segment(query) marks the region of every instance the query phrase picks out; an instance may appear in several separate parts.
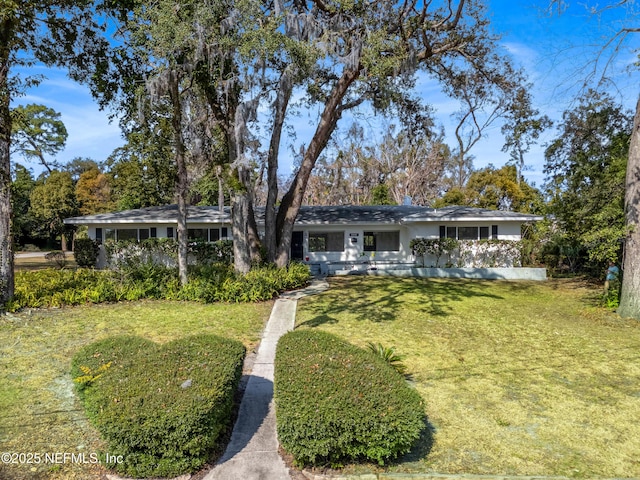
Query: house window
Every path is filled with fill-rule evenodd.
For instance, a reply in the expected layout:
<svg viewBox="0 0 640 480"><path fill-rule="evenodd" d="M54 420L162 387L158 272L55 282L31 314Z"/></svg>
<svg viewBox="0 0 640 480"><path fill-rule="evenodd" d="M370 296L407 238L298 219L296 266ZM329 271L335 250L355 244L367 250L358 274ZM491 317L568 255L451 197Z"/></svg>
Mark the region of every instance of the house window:
<svg viewBox="0 0 640 480"><path fill-rule="evenodd" d="M340 252L344 251L344 231L339 232L309 232L309 252Z"/></svg>
<svg viewBox="0 0 640 480"><path fill-rule="evenodd" d="M478 227L458 227L458 240L478 240Z"/></svg>
<svg viewBox="0 0 640 480"><path fill-rule="evenodd" d="M142 241L147 239L150 237L150 233L149 229L139 229L139 240Z"/></svg>
<svg viewBox="0 0 640 480"><path fill-rule="evenodd" d="M381 232L364 232L363 239L364 251L382 252L383 251L399 251L400 242L399 239L399 231L385 231Z"/></svg>
<svg viewBox="0 0 640 480"><path fill-rule="evenodd" d="M207 229L188 229L187 234L187 236L188 240L193 241L207 241L208 239L208 234Z"/></svg>
<svg viewBox="0 0 640 480"><path fill-rule="evenodd" d="M118 241L123 241L138 242L138 229L117 229L116 237Z"/></svg>
<svg viewBox="0 0 640 480"><path fill-rule="evenodd" d="M224 239L228 239L229 237L228 228L226 227L222 227L221 230L221 238Z"/></svg>
<svg viewBox="0 0 640 480"><path fill-rule="evenodd" d="M482 240L491 238L496 240L498 237L498 225L491 225L491 237L489 234L489 226L462 226L458 227L452 226L439 226L439 238L451 238L461 240Z"/></svg>
<svg viewBox="0 0 640 480"><path fill-rule="evenodd" d="M110 240L115 241L116 239L116 231L115 229L107 228L105 230L105 240Z"/></svg>
<svg viewBox="0 0 640 480"><path fill-rule="evenodd" d="M151 227L150 230L150 237L153 238L157 238L157 228L155 227Z"/></svg>
<svg viewBox="0 0 640 480"><path fill-rule="evenodd" d="M457 233L457 228L455 227L447 227L446 231L447 233L446 237L449 238L457 239L458 238Z"/></svg>
<svg viewBox="0 0 640 480"><path fill-rule="evenodd" d="M167 227L167 238L174 238L174 227Z"/></svg>
<svg viewBox="0 0 640 480"><path fill-rule="evenodd" d="M209 229L209 241L211 242L215 242L220 240L220 229Z"/></svg>
<svg viewBox="0 0 640 480"><path fill-rule="evenodd" d="M95 240L96 240L98 244L102 244L103 238L103 229L101 228L96 228L95 231Z"/></svg>

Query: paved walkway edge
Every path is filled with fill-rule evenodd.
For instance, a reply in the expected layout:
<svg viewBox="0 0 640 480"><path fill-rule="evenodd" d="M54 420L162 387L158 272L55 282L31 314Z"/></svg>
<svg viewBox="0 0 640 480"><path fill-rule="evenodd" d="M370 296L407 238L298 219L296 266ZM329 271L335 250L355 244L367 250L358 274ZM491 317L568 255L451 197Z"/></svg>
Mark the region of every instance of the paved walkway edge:
<svg viewBox="0 0 640 480"><path fill-rule="evenodd" d="M239 409L238 415L229 444L222 457L213 469L205 476L203 480L290 480L289 470L279 455L273 396L274 363L277 343L280 337L294 328L297 300L302 297L321 292L329 287L324 279L316 279L306 288L282 294L275 302L269 319L263 333L256 357Z"/></svg>

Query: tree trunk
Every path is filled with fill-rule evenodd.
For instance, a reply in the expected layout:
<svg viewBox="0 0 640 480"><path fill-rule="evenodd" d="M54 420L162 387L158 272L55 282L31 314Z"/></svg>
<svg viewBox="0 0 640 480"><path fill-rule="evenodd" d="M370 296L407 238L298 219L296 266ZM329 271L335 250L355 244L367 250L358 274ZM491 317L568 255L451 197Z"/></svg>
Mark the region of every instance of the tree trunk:
<svg viewBox="0 0 640 480"><path fill-rule="evenodd" d="M179 88L180 78L176 72L171 72L168 79L170 95L172 106L172 126L174 139L175 159L177 168L176 191L178 206L177 233L178 249L178 266L179 278L181 285L186 285L188 281L188 242L187 219L187 205L188 183L184 141L182 133L182 105Z"/></svg>
<svg viewBox="0 0 640 480"><path fill-rule="evenodd" d="M9 66L9 48L5 45L6 35L6 30L11 28L3 23L0 50L0 306L12 298L14 293L14 269L13 238L11 228L12 217L11 196L10 192L11 182L10 155L11 129L10 103L8 82Z"/></svg>
<svg viewBox="0 0 640 480"><path fill-rule="evenodd" d="M0 105L0 306L12 298L14 293L14 268L13 239L11 228L12 211L10 189L11 184L10 167L10 129L11 123L8 106L9 105Z"/></svg>
<svg viewBox="0 0 640 480"><path fill-rule="evenodd" d="M177 230L178 256L178 272L181 285L186 285L188 282L188 241L187 218L187 208L186 195L182 194L178 194L178 209ZM180 179L178 179L178 183L182 183ZM180 185L177 189L181 189Z"/></svg>
<svg viewBox="0 0 640 480"><path fill-rule="evenodd" d="M236 272L243 273L249 272L251 265L251 257L249 245L248 229L250 210L250 200L248 191L240 192L238 191L233 194L232 211L232 227L233 237L234 267Z"/></svg>
<svg viewBox="0 0 640 480"><path fill-rule="evenodd" d="M284 267L289 263L291 238L295 221L302 203L308 180L319 156L322 152L336 127L342 112L342 101L351 84L358 78L360 71L359 66L355 69L345 69L340 79L334 88L326 103L317 128L307 150L304 155L299 169L289 189L284 196L278 210L276 225L280 235L275 262L278 267Z"/></svg>
<svg viewBox="0 0 640 480"><path fill-rule="evenodd" d="M278 87L278 94L276 99L273 126L268 157L267 183L268 187L265 214L265 237L264 241L267 253L267 260L272 263L276 261L277 249L279 241L276 225L276 204L278 193L278 178L277 180L279 148L281 140L281 136L287 109L291 96L293 83L290 78L289 74L285 71L280 79Z"/></svg>
<svg viewBox="0 0 640 480"><path fill-rule="evenodd" d="M640 98L636 107L633 129L631 136L626 176L625 193L625 208L626 224L629 229L625 244L625 251L623 267L622 288L620 303L618 310L618 314L623 317L631 317L640 320Z"/></svg>

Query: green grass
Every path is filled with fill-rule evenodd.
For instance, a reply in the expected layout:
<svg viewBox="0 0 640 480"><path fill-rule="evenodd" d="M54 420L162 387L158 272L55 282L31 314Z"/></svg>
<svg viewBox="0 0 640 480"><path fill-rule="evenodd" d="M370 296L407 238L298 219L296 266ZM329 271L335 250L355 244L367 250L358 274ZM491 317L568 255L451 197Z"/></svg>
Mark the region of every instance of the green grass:
<svg viewBox="0 0 640 480"><path fill-rule="evenodd" d="M640 477L640 322L621 319L609 311L595 306L599 290L577 280L555 280L543 283L490 281L403 279L353 277L331 279L331 288L323 294L301 300L298 307L297 328L319 328L341 336L362 347L373 341L387 347L395 346L425 403L434 432L434 445L418 445L414 452L388 469L393 472L454 474L555 475L580 478L605 477ZM377 469L372 466L349 466L347 472Z"/></svg>
<svg viewBox="0 0 640 480"><path fill-rule="evenodd" d="M33 311L0 317L0 452L33 453L54 453L59 452L92 454L104 447L97 433L89 423L79 402L74 394L70 371L71 358L82 346L111 335L133 334L161 343L192 334L209 333L240 340L250 352L257 343L273 302L250 304L213 304L207 305L185 302L147 301ZM70 463L59 465L0 465L0 479L78 479L97 478L103 471L99 465Z"/></svg>

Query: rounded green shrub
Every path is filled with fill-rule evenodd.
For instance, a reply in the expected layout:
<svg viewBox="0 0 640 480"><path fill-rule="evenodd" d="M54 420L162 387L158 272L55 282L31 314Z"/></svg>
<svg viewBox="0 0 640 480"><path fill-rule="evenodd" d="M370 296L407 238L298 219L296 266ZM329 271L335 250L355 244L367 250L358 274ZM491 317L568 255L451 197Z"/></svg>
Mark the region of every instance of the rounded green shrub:
<svg viewBox="0 0 640 480"><path fill-rule="evenodd" d="M220 435L229 423L234 397L241 375L245 349L240 342L211 335L198 335L184 338L162 345L134 336L111 337L84 347L75 355L72 364L72 374L88 416L108 445L107 451L112 459L122 455L123 462L106 465L120 473L135 477L168 477L198 470L205 464L214 449L219 448Z"/></svg>
<svg viewBox="0 0 640 480"><path fill-rule="evenodd" d="M372 461L382 464L409 451L419 437L425 425L424 404L417 391L408 385L402 375L381 358L366 350L354 346L334 335L325 332L308 330L296 330L285 335L279 340L276 356L274 389L278 437L283 448L292 455L298 465L340 465L345 462Z"/></svg>
<svg viewBox="0 0 640 480"><path fill-rule="evenodd" d="M74 257L76 262L79 267L86 267L91 268L96 266L99 252L99 246L96 241L88 238L75 239L74 246Z"/></svg>

